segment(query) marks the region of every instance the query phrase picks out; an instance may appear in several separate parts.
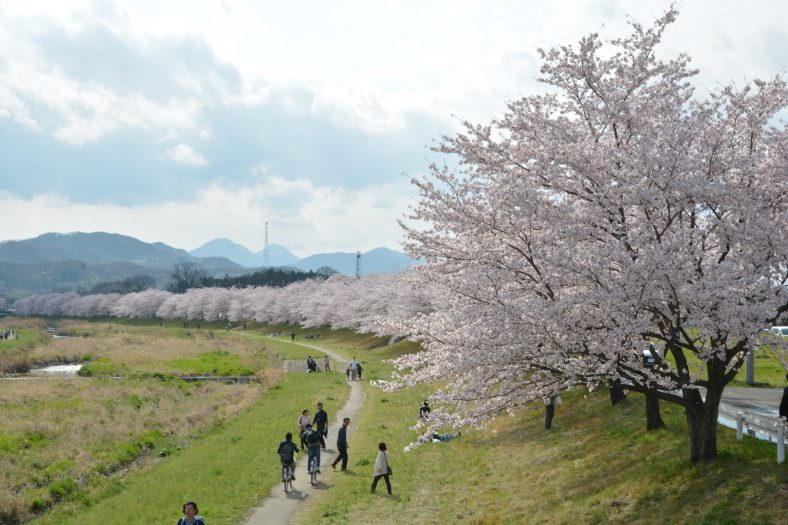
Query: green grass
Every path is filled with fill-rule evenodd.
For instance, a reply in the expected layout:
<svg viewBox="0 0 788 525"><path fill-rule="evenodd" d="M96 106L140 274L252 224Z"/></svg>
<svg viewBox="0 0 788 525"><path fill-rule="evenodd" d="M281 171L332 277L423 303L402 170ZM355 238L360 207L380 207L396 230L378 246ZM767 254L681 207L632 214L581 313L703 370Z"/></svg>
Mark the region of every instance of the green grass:
<svg viewBox="0 0 788 525"><path fill-rule="evenodd" d="M180 514L180 505L187 500L197 500L202 515L208 516L210 524L234 524L279 481L280 469L276 448L286 432L294 429L298 414L305 408L313 408L317 401L322 401L331 414L345 402L348 389L339 374L290 374L280 383L274 387L251 408L214 429L185 449L174 452L149 469L121 479L106 489L104 494L94 499L82 498L68 491L69 486L58 488L65 491L64 497L73 499L72 505L46 515L34 522L42 524L73 524L86 525L111 523L122 517L132 516L136 523L174 523Z"/></svg>
<svg viewBox="0 0 788 525"><path fill-rule="evenodd" d="M243 364L241 357L222 350L218 350L210 352L204 353L195 358L181 358L170 361L168 365L180 371L185 374L198 375L239 376L244 376L255 375L255 368Z"/></svg>
<svg viewBox="0 0 788 525"><path fill-rule="evenodd" d="M543 430L544 407L538 402L510 416L503 416L487 430L471 432L446 443L424 445L406 454L402 449L417 436L409 427L416 421L419 405L429 391L425 386L389 394L366 385L367 398L350 439L350 473L329 478L333 485L330 497L308 501L306 509L297 516L296 523L352 523L361 515L366 523L413 523L416 515L418 523L495 524L544 523L691 523L695 524L738 523L780 523L787 510L784 495L788 487L788 468L776 464L775 446L751 438L737 443L734 430L718 427L720 458L707 466L690 464L685 417L680 407L661 403L668 429L646 432L643 397L632 393L622 405L611 408L606 391L589 394L579 391L565 395L565 405L558 409L553 431ZM352 348L352 337L338 333L338 341L329 335L321 342L357 353L371 376L385 376L391 370L384 360L414 349L407 343L372 349L376 342L360 337L367 349ZM376 496L369 493L378 441L386 441L390 450L394 498L385 497L385 487L379 486Z"/></svg>

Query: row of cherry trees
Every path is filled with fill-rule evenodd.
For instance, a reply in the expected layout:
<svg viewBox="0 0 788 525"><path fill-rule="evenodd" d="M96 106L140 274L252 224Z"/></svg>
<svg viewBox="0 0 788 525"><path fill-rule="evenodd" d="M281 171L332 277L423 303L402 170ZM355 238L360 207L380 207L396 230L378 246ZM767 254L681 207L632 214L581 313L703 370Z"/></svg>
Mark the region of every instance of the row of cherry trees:
<svg viewBox="0 0 788 525"><path fill-rule="evenodd" d="M338 274L329 278L303 281L284 287L215 288L193 288L181 294L155 289L129 294L97 294L81 296L72 292L32 296L16 301L16 314L79 317L103 317L181 319L212 321L224 319L234 322L253 320L266 324L295 323L310 327L325 325L335 328L348 328L364 332L375 331L380 325L379 319L410 318L418 312L431 311L430 295L425 289L415 290L405 281L403 275L372 275L357 279ZM401 331L388 335L408 335Z"/></svg>

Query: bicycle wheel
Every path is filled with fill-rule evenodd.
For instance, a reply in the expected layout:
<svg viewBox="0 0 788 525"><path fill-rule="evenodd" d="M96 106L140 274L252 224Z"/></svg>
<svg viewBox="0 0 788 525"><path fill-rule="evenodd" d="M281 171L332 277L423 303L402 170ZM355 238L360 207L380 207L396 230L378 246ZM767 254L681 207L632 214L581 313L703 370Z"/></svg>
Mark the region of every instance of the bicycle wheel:
<svg viewBox="0 0 788 525"><path fill-rule="evenodd" d="M310 470L311 477L311 481L310 479L312 485L317 484L318 480L317 468L316 467L314 461L313 463Z"/></svg>

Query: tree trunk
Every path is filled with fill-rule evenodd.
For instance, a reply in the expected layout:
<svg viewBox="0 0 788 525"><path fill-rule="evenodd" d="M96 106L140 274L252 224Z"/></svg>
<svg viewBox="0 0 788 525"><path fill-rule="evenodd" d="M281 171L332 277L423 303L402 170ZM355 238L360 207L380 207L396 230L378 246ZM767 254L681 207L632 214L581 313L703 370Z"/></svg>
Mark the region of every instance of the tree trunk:
<svg viewBox="0 0 788 525"><path fill-rule="evenodd" d="M700 392L694 389L684 389L683 393L685 400L685 413L688 425L690 444L690 460L694 463L702 461L711 461L716 459L718 455L716 443L716 436L718 412L722 388L711 388L707 389L705 402L701 397Z"/></svg>
<svg viewBox="0 0 788 525"><path fill-rule="evenodd" d="M652 394L645 394L647 423L647 430L652 430L665 427L665 424L661 417L659 401L658 397Z"/></svg>
<svg viewBox="0 0 788 525"><path fill-rule="evenodd" d="M625 399L626 399L626 394L621 386L620 382L616 381L617 382L610 382L609 384L610 400L612 405L614 406Z"/></svg>

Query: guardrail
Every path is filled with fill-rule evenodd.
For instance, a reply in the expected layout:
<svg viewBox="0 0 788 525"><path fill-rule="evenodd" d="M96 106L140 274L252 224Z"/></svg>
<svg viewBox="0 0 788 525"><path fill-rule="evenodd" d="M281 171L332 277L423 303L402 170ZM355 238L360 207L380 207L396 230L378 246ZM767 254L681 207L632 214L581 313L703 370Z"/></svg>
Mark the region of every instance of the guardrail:
<svg viewBox="0 0 788 525"><path fill-rule="evenodd" d="M781 464L785 461L786 427L788 423L782 418L777 418L746 412L731 405L720 403L718 418L720 423L725 424L725 419L734 422L737 434L737 440L742 441L745 434L763 440L776 443L777 447L777 463Z"/></svg>

